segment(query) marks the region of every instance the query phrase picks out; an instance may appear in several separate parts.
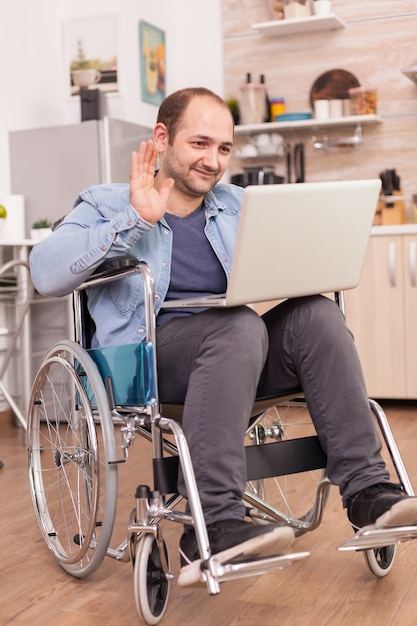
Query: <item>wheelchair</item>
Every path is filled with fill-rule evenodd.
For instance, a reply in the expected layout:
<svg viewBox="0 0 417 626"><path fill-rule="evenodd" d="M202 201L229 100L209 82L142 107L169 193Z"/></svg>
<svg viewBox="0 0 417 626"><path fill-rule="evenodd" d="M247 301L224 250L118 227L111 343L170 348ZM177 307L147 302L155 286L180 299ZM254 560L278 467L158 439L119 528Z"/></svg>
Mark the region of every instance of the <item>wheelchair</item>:
<svg viewBox="0 0 417 626"><path fill-rule="evenodd" d="M307 551L245 561L220 563L210 552L209 542L187 443L181 427L181 406L158 403L153 277L147 265L130 256L106 260L91 277L74 292L75 340L62 340L48 350L34 379L28 411L27 432L29 484L37 521L46 544L61 567L72 576L80 578L92 575L106 556L133 564L135 604L141 619L148 624L158 624L165 612L172 578L168 548L162 533L161 521L194 525L201 558L199 576L210 595L219 594L222 581L281 569L310 555ZM244 497L248 517L260 524L283 520L298 536L315 529L320 524L331 484L326 474L326 458L314 430L301 391L282 398L269 398L255 402L245 444L247 459L247 485ZM146 315L146 338L139 344L97 349L90 348L94 326L87 310L87 288L138 273L143 277ZM128 460L128 451L138 435L149 441L152 451L153 486L138 483L127 527L126 539L117 547L110 547L115 522L118 490L118 466ZM408 528L381 538L381 534L354 534L355 541L342 544L341 549L362 551L370 569L378 577L385 576L393 566L396 542L415 537L416 528ZM413 491L385 415L377 403L372 400L370 405L382 433L402 487L411 496ZM177 476L180 465L184 477L190 514L178 509L183 498L177 493ZM339 306L344 307L341 293L336 295Z"/></svg>

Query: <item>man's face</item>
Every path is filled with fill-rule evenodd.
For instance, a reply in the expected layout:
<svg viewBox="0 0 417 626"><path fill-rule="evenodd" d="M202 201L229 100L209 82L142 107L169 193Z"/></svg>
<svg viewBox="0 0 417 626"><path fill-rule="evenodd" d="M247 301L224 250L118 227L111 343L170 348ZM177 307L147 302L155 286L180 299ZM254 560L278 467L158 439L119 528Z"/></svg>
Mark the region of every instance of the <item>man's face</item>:
<svg viewBox="0 0 417 626"><path fill-rule="evenodd" d="M219 180L227 168L229 163L233 144L233 123L229 112L218 103L209 98L203 97L195 97L191 101L184 113L172 145L167 144L166 149L160 156L160 166L165 176L174 178L176 189L188 195L194 197L202 196L212 188Z"/></svg>

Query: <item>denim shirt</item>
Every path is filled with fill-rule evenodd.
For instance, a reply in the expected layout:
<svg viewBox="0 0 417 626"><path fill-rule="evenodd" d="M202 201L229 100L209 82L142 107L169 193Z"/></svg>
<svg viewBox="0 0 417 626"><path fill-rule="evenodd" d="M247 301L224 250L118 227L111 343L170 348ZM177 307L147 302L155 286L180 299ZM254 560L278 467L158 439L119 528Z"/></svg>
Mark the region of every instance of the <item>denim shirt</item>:
<svg viewBox="0 0 417 626"><path fill-rule="evenodd" d="M72 211L51 235L34 246L30 255L30 263L32 279L36 289L43 295L56 297L69 294L93 273L105 258L128 253L147 263L152 272L155 284L156 315L166 295L170 280L172 241L172 232L164 218L153 225L142 219L129 202L129 184L96 185L82 192L77 199ZM145 337L145 312L143 302L143 282L140 273L89 289L88 299L90 312L97 328L94 345L100 347L140 342ZM219 184L203 197L206 216L205 234L224 269L227 277L229 276L243 192L242 188L227 184Z"/></svg>

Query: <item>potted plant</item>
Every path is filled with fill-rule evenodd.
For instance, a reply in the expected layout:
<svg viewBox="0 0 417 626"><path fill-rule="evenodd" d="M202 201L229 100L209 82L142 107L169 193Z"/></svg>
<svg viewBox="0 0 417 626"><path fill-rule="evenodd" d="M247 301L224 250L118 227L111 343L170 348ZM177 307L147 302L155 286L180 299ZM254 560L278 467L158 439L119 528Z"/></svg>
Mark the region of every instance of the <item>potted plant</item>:
<svg viewBox="0 0 417 626"><path fill-rule="evenodd" d="M52 231L52 224L47 218L42 218L33 223L30 233L31 239L38 242L48 236Z"/></svg>
<svg viewBox="0 0 417 626"><path fill-rule="evenodd" d="M234 121L235 125L239 125L239 118L240 116L238 99L234 97L232 97L224 101L227 104L231 111Z"/></svg>
<svg viewBox="0 0 417 626"><path fill-rule="evenodd" d="M2 205L0 205L0 238L3 238L5 225L6 223L7 212L6 208Z"/></svg>

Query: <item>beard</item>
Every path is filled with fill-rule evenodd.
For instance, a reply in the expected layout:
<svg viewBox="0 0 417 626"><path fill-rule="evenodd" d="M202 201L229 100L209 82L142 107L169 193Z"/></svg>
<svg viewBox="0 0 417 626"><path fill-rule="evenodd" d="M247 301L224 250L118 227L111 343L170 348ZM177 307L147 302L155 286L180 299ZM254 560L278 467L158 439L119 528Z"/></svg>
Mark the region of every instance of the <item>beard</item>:
<svg viewBox="0 0 417 626"><path fill-rule="evenodd" d="M174 179L176 188L190 196L197 197L205 194L213 188L220 179L223 173L218 171L207 168L198 161L190 165L184 165L179 162L177 158L173 158L171 150L167 149L160 167L165 177L169 177Z"/></svg>

